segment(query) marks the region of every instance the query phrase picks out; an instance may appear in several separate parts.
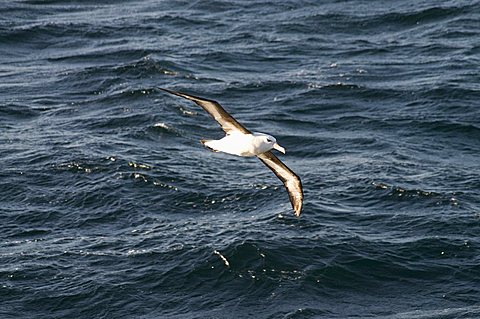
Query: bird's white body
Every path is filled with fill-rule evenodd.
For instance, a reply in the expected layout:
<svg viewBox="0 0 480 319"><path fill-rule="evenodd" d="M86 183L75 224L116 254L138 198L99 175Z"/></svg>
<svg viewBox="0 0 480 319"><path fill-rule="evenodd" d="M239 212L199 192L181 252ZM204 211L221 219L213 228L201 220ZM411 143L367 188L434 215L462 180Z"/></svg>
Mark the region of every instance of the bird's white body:
<svg viewBox="0 0 480 319"><path fill-rule="evenodd" d="M234 132L227 135L219 140L209 140L203 141L203 144L209 148L215 151L246 157L256 156L264 153L274 148L284 153L286 151L276 143L276 139L269 135L261 133L245 134L238 132Z"/></svg>

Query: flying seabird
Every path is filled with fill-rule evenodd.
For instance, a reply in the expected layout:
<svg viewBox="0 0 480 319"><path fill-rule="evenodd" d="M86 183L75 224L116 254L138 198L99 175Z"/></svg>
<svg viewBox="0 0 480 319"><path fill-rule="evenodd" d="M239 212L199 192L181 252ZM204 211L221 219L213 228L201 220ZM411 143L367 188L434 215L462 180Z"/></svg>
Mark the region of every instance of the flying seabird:
<svg viewBox="0 0 480 319"><path fill-rule="evenodd" d="M296 216L300 216L303 198L303 191L300 178L274 155L270 150L275 149L285 154L285 149L278 144L273 136L263 133L251 132L242 125L234 118L216 101L203 98L162 88L158 88L169 93L192 101L203 108L207 112L219 123L226 135L221 140L201 140L201 143L209 149L216 152L221 152L246 157L256 156L282 181L288 192L290 201Z"/></svg>

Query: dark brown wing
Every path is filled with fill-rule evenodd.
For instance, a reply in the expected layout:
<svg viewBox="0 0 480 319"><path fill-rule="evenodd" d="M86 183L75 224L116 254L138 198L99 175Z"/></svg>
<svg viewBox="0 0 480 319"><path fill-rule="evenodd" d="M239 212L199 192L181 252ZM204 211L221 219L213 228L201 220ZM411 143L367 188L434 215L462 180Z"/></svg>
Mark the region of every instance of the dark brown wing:
<svg viewBox="0 0 480 319"><path fill-rule="evenodd" d="M290 200L296 216L299 217L301 212L303 201L303 191L301 181L299 177L283 163L271 152L269 150L268 152L261 154L257 156L263 163L273 171L278 178L282 181L286 188L288 192Z"/></svg>
<svg viewBox="0 0 480 319"><path fill-rule="evenodd" d="M252 133L237 121L228 113L224 109L218 102L211 100L198 97L191 95L162 88L158 88L164 91L184 98L192 101L203 108L207 112L218 122L224 131L228 134L232 133L234 131L238 131L245 134L250 134Z"/></svg>

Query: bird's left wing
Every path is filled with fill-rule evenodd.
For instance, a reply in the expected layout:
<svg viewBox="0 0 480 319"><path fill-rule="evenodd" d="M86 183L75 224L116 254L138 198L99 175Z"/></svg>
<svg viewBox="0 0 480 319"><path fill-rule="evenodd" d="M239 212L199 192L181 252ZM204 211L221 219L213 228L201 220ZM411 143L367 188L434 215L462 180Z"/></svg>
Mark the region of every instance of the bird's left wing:
<svg viewBox="0 0 480 319"><path fill-rule="evenodd" d="M257 156L263 163L273 171L278 178L282 181L286 188L288 192L290 201L294 210L296 216L299 217L300 215L303 203L303 191L301 181L299 177L282 162L271 152L269 151L264 153Z"/></svg>
<svg viewBox="0 0 480 319"><path fill-rule="evenodd" d="M192 101L203 108L207 112L218 122L224 131L228 134L233 132L238 131L244 134L250 134L252 133L242 125L234 118L216 101L203 98L162 88L158 88L164 91L184 98Z"/></svg>

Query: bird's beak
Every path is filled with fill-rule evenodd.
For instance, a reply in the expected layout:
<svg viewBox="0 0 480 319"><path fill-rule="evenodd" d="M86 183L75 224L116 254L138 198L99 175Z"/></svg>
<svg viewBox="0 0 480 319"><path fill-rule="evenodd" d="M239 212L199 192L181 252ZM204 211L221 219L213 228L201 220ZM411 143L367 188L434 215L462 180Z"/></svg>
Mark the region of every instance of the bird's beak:
<svg viewBox="0 0 480 319"><path fill-rule="evenodd" d="M273 146L273 148L284 154L285 154L285 149L278 144L276 142Z"/></svg>

